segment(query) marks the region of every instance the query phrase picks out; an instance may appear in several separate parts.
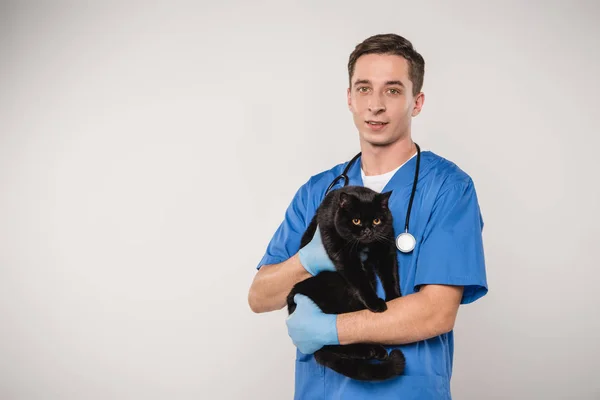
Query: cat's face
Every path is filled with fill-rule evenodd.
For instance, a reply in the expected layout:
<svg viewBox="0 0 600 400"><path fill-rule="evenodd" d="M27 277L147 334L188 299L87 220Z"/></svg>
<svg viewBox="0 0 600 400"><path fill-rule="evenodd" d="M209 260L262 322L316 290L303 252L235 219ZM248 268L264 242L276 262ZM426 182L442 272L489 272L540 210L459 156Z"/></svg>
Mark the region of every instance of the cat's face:
<svg viewBox="0 0 600 400"><path fill-rule="evenodd" d="M379 241L385 241L389 240L390 229L393 233L392 220L392 216L388 206L388 201L392 191L384 193L375 193L371 199L367 199L361 198L350 193L341 193L340 198L339 211L336 215L335 225L338 232L344 239L351 241L357 241L363 244L367 244Z"/></svg>

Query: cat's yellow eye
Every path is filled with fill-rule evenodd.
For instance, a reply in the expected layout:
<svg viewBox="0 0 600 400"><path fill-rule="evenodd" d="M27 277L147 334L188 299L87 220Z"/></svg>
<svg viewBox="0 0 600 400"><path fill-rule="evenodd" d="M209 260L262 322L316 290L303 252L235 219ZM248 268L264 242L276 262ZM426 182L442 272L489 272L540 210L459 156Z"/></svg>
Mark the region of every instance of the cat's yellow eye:
<svg viewBox="0 0 600 400"><path fill-rule="evenodd" d="M378 218L377 218L373 220L373 224L375 225L379 225L381 222L382 221Z"/></svg>
<svg viewBox="0 0 600 400"><path fill-rule="evenodd" d="M352 220L353 224L358 225L360 225L361 222L360 219L354 219Z"/></svg>

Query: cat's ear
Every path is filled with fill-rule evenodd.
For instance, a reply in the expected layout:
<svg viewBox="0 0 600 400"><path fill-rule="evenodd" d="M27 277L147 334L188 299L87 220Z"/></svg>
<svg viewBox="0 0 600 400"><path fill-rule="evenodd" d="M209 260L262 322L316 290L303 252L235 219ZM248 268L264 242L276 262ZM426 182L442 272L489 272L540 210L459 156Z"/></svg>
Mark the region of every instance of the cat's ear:
<svg viewBox="0 0 600 400"><path fill-rule="evenodd" d="M380 196L381 206L386 208L388 207L389 199L392 193L392 190L389 191L384 193L381 193Z"/></svg>
<svg viewBox="0 0 600 400"><path fill-rule="evenodd" d="M340 207L346 209L348 209L351 203L351 197L348 193L342 192L340 194Z"/></svg>

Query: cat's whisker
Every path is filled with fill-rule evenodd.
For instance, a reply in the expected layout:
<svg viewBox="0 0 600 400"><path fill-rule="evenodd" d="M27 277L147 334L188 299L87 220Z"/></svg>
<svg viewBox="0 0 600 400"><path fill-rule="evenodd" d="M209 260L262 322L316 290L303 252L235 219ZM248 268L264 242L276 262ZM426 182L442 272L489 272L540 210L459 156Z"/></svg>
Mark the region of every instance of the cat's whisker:
<svg viewBox="0 0 600 400"><path fill-rule="evenodd" d="M379 242L386 243L394 243L394 239L393 241L392 239L380 234L379 234L375 236L375 240Z"/></svg>

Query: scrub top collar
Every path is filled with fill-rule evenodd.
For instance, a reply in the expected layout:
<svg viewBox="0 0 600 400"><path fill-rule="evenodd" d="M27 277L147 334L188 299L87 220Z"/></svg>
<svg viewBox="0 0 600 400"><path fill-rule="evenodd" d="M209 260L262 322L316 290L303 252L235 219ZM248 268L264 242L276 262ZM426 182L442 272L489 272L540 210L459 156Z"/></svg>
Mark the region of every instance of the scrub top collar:
<svg viewBox="0 0 600 400"><path fill-rule="evenodd" d="M412 185L414 181L414 177L416 165L417 156L415 155L396 171L396 172L388 182L381 192L382 193L386 192L394 188L399 189L407 185ZM349 185L365 186L364 185L361 175L361 171L362 155L353 164L348 171ZM422 150L421 155L420 172L419 176L421 177L428 163L424 162L428 157L426 153L430 152Z"/></svg>

